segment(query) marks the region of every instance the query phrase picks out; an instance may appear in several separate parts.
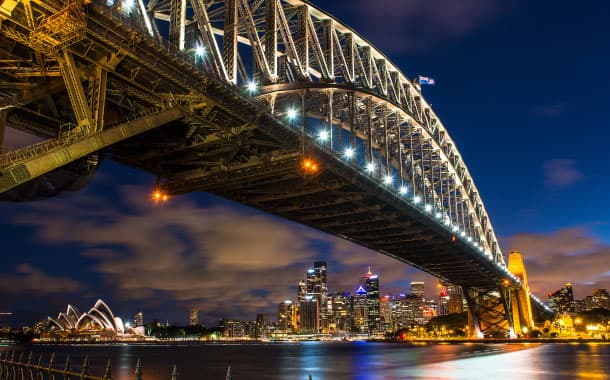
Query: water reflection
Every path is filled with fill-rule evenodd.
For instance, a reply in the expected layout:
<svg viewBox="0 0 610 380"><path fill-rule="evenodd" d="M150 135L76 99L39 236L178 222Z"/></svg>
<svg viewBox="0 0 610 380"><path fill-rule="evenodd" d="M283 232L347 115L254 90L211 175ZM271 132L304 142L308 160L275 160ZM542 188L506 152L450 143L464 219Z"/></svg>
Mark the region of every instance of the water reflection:
<svg viewBox="0 0 610 380"><path fill-rule="evenodd" d="M91 375L103 375L106 359L111 357L113 365L113 378L117 380L133 379L136 362L138 358L143 362L143 380L170 380L173 365L177 366L180 379L224 379L228 364L232 369L233 379L275 380L280 379L306 379L310 373L314 380L360 379L364 380L407 379L515 379L607 379L610 372L610 344L557 344L535 345L513 344L431 345L413 345L357 342L349 343L306 342L281 344L214 344L194 346L129 346L125 345L105 346L101 345L69 347L65 346L34 346L36 360L41 351L44 355L43 363L47 363L52 351L56 352L56 362L62 369L67 353L71 355L73 371L78 371L85 355L89 355ZM30 347L18 347L25 352Z"/></svg>

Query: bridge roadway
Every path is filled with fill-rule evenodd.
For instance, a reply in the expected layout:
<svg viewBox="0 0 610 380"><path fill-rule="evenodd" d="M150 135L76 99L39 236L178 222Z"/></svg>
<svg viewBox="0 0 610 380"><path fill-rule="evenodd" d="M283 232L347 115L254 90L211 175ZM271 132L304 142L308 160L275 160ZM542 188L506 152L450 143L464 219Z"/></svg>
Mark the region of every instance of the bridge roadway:
<svg viewBox="0 0 610 380"><path fill-rule="evenodd" d="M346 239L395 258L464 288L472 309L487 309L489 329L511 320L509 291L528 287L508 271L479 193L452 140L413 82L362 37L312 5L298 0L231 0L224 2L204 2L196 0L136 1L134 10L97 0L85 2L81 0L0 0L1 64L0 137L6 125L42 137L46 142L0 154L0 196L9 199L52 195L73 185L63 177L77 178L94 173L100 159L111 159L157 175L159 190L171 195L203 190ZM244 48L250 48L252 72L247 72L248 59L242 57ZM158 31L169 23L167 38ZM188 6L193 15L190 20L182 10Z"/></svg>

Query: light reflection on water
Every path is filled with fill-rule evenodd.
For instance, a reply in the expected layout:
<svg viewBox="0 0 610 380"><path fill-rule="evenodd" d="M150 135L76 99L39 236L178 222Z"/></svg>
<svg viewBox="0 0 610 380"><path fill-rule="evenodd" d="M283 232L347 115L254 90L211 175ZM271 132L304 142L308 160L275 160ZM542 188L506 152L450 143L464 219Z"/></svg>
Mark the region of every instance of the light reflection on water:
<svg viewBox="0 0 610 380"><path fill-rule="evenodd" d="M412 345L360 342L344 343L304 342L279 344L214 344L194 346L166 346L162 345L140 346L117 345L109 346L34 346L33 351L45 353L43 363L47 363L51 352L57 352L56 363L64 364L66 353L71 355L73 370L78 372L84 356L89 355L91 375L102 375L106 358L111 358L113 365L113 379L118 380L134 379L133 372L138 358L142 360L144 380L169 380L173 364L177 365L180 379L224 379L228 365L231 365L234 380L249 379L265 380L288 379L307 379L310 373L314 380L329 379L383 380L414 379L483 379L488 380L511 379L610 379L610 344L583 343L579 344L520 344ZM29 351L29 347L21 347L22 350Z"/></svg>

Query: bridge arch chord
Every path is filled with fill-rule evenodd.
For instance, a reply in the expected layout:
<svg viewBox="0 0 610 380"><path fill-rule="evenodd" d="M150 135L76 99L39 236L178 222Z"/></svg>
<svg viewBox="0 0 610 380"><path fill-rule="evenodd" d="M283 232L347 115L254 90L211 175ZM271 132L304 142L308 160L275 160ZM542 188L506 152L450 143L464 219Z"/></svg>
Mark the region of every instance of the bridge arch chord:
<svg viewBox="0 0 610 380"><path fill-rule="evenodd" d="M138 0L131 14L144 31L192 56L204 70L217 78L245 88L267 104L272 113L283 118L290 107L299 108L304 105L307 109L301 110L305 134L313 135L308 119L325 121L331 136L337 139L328 147L334 150L349 147L342 139L362 149L367 159L377 161L379 171L394 174L435 214L440 214L440 220L455 227L455 231L468 237L499 265L507 267L479 192L455 144L437 115L423 97L418 83L410 79L393 63L367 40L337 19L306 1L296 0Z"/></svg>

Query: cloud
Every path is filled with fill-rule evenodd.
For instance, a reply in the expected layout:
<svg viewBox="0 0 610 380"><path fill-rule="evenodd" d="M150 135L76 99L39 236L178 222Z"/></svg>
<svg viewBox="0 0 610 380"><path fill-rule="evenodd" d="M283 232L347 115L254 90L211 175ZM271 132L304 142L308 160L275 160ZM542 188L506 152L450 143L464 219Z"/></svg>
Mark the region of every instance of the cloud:
<svg viewBox="0 0 610 380"><path fill-rule="evenodd" d="M56 293L72 293L79 292L84 290L84 286L75 280L67 278L55 277L45 274L39 269L27 263L23 263L16 266L15 273L9 274L0 274L0 294L33 293L37 295L46 295Z"/></svg>
<svg viewBox="0 0 610 380"><path fill-rule="evenodd" d="M577 296L581 298L592 293L592 289L599 288L610 289L610 276L608 272L608 257L610 257L610 246L605 244L595 237L584 227L575 227L558 230L547 234L520 233L505 240L504 252L517 248L523 255L530 286L533 292L541 297L564 286L565 282L572 282Z"/></svg>
<svg viewBox="0 0 610 380"><path fill-rule="evenodd" d="M354 16L366 21L357 28L357 32L373 42L381 49L388 52L409 52L436 49L438 44L462 39L494 21L498 16L512 6L513 1L487 0L410 0L406 1L386 0L357 0L350 3L350 9L354 12Z"/></svg>
<svg viewBox="0 0 610 380"><path fill-rule="evenodd" d="M533 108L533 114L540 117L549 118L554 118L559 116L563 114L566 110L565 105L561 104L547 104L539 106Z"/></svg>
<svg viewBox="0 0 610 380"><path fill-rule="evenodd" d="M584 174L575 168L575 160L567 159L555 159L544 162L545 184L552 186L561 187L568 186L584 178Z"/></svg>
<svg viewBox="0 0 610 380"><path fill-rule="evenodd" d="M169 300L184 310L193 307L201 308L203 315L217 317L228 316L252 319L257 312L275 313L279 301L296 298L296 286L301 277L314 261L322 259L329 261L329 282L332 291L352 291L370 264L383 280L382 289L402 287L411 270L407 265L397 264L395 260L351 243L296 224L241 207L215 206L201 207L189 197L176 197L163 207L155 207L148 199L148 193L141 188L123 187L121 202L111 202L103 197L80 194L73 197L44 202L15 218L16 223L36 226L38 238L42 243L64 245L75 244L81 248L81 255L93 260L93 267L82 269L100 274L106 283L105 293L98 295L112 304L127 300L132 305L147 305L154 308ZM79 226L76 234L74 226Z"/></svg>

